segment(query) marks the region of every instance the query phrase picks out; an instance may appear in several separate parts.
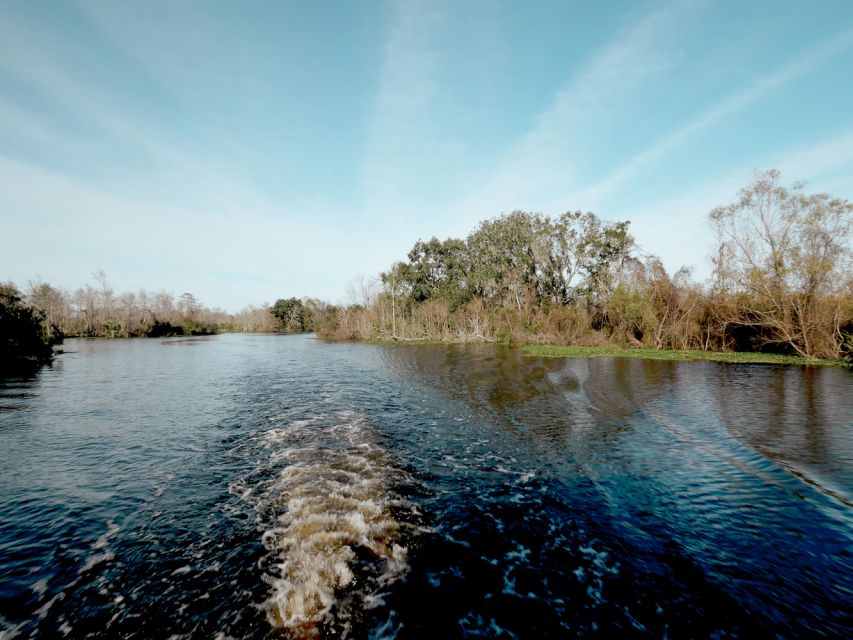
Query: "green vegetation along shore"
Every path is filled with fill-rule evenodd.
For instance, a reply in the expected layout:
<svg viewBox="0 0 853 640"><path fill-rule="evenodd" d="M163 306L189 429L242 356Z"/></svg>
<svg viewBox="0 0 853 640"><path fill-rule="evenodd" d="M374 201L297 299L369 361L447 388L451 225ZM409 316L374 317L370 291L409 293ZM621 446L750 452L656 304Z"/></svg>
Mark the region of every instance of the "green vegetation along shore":
<svg viewBox="0 0 853 640"><path fill-rule="evenodd" d="M781 364L823 366L837 366L845 364L841 360L810 358L769 353L739 352L724 352L689 350L661 350L636 348L602 347L579 347L552 345L525 345L520 348L528 355L543 357L587 358L610 357L678 361L707 361L748 364Z"/></svg>
<svg viewBox="0 0 853 640"><path fill-rule="evenodd" d="M406 257L378 277L354 289L351 303L327 308L313 323L321 336L345 340L364 340L488 342L518 345L561 345L565 354L614 355L676 359L714 359L741 362L808 362L853 360L853 204L824 193L807 194L800 182L785 188L777 170L757 173L753 182L740 190L734 202L709 211L708 222L717 235L713 247L695 249L712 257L713 274L704 282L695 281L687 267L671 273L656 256L644 254L629 231L629 221L606 222L590 212L570 211L555 217L520 210L484 221L465 238L418 240Z"/></svg>
<svg viewBox="0 0 853 640"><path fill-rule="evenodd" d="M0 373L28 368L50 362L54 353L54 346L62 343L63 335L57 327L49 322L41 311L26 304L19 291L9 284L0 284Z"/></svg>
<svg viewBox="0 0 853 640"><path fill-rule="evenodd" d="M692 362L699 361L707 361L740 364L760 364L820 366L849 366L843 359L807 358L773 353L704 351L698 350L664 350L612 346L574 346L539 344L529 344L513 345L505 344L504 346L520 349L525 354L533 357L574 358L584 359L605 357ZM488 344L481 341L443 340L429 339L399 340L378 339L367 341L371 344L416 346L425 345L455 345Z"/></svg>

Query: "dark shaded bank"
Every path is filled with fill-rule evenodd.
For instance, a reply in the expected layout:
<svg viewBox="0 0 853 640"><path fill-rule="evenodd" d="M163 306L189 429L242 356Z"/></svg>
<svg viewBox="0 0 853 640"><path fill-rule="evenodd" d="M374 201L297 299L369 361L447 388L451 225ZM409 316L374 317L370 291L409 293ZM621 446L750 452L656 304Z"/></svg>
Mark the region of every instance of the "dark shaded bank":
<svg viewBox="0 0 853 640"><path fill-rule="evenodd" d="M11 285L0 285L0 374L31 371L52 360L54 355L54 346L62 343L63 335L57 328L49 323L43 313L26 304L18 291Z"/></svg>
<svg viewBox="0 0 853 640"><path fill-rule="evenodd" d="M217 327L213 325L206 326L196 323L187 323L178 325L174 325L169 322L165 322L155 321L151 327L144 336L153 338L183 336L199 336L214 335L219 332Z"/></svg>

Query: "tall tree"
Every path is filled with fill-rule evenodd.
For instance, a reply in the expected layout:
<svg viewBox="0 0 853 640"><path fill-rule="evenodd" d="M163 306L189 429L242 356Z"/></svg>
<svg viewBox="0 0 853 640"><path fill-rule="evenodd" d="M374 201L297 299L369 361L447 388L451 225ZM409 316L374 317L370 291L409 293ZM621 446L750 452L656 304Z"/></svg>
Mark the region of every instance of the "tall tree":
<svg viewBox="0 0 853 640"><path fill-rule="evenodd" d="M478 228L466 239L471 263L470 270L474 292L488 301L515 307L520 310L540 294L540 271L536 268L541 265L541 255L547 252L547 244L549 220L540 214L517 211L497 218L481 222Z"/></svg>
<svg viewBox="0 0 853 640"><path fill-rule="evenodd" d="M753 183L740 190L736 202L711 210L710 219L718 238L714 261L717 292L726 302L720 306L722 326L749 328L758 346L782 347L804 356L822 355L839 356L841 345L840 323L845 321L843 307L850 296L843 291L850 281L853 204L824 193L807 195L801 182L787 188L780 184L780 174L776 169L757 174Z"/></svg>

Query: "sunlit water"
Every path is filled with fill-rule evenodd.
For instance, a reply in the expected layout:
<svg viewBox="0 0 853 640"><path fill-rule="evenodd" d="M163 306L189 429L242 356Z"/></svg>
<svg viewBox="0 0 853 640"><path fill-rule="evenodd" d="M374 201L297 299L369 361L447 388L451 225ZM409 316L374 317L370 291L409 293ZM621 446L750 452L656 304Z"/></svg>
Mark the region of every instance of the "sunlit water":
<svg viewBox="0 0 853 640"><path fill-rule="evenodd" d="M369 637L636 637L677 638L850 637L853 591L853 374L840 369L627 360L542 360L490 346L391 346L328 344L306 337L228 335L193 339L70 341L56 363L31 377L0 380L0 637L230 638Z"/></svg>

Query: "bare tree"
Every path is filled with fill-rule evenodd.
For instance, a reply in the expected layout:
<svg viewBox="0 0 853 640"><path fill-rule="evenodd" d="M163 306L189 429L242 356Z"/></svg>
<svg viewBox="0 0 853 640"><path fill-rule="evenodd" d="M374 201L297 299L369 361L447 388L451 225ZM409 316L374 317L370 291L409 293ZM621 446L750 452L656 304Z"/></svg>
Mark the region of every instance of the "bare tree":
<svg viewBox="0 0 853 640"><path fill-rule="evenodd" d="M850 278L851 238L853 231L853 205L825 194L805 195L802 183L797 183L789 189L779 184L780 174L776 169L756 174L754 182L740 191L737 202L713 210L709 215L717 235L718 244L714 262L718 294L724 298L720 320L723 331L732 326L750 327L758 344L787 347L801 356L823 355L837 357L839 350L840 318L827 317L825 306L843 294L839 285Z"/></svg>

